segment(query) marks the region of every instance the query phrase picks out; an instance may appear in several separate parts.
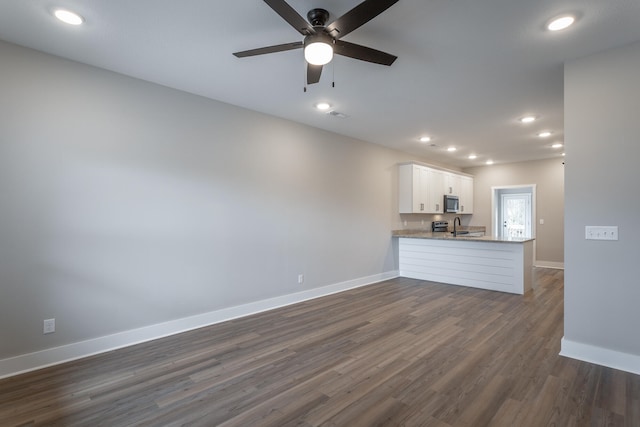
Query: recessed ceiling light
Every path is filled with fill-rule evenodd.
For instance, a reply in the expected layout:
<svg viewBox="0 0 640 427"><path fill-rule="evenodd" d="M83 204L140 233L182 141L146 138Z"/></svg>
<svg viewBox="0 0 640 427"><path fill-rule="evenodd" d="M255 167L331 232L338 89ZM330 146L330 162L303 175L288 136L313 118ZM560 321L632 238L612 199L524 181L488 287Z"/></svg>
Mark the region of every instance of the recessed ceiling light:
<svg viewBox="0 0 640 427"><path fill-rule="evenodd" d="M324 102L320 102L315 105L315 106L318 110L325 111L331 108L331 105L328 103Z"/></svg>
<svg viewBox="0 0 640 427"><path fill-rule="evenodd" d="M550 31L557 31L565 29L570 26L575 22L575 17L571 15L563 15L553 19L548 23L547 28Z"/></svg>
<svg viewBox="0 0 640 427"><path fill-rule="evenodd" d="M468 156L468 160L469 159L473 160L477 158L477 155L473 154L472 154Z"/></svg>
<svg viewBox="0 0 640 427"><path fill-rule="evenodd" d="M486 163L488 165L492 165L494 163L493 160L487 160Z"/></svg>
<svg viewBox="0 0 640 427"><path fill-rule="evenodd" d="M431 137L428 136L424 136L419 139L421 143L422 142L425 143L431 141Z"/></svg>
<svg viewBox="0 0 640 427"><path fill-rule="evenodd" d="M541 138L546 138L550 136L551 136L552 133L549 131L545 131L538 133L538 135L537 136Z"/></svg>
<svg viewBox="0 0 640 427"><path fill-rule="evenodd" d="M564 145L560 143L555 143L550 147L555 148L560 148Z"/></svg>
<svg viewBox="0 0 640 427"><path fill-rule="evenodd" d="M56 9L53 13L56 18L65 23L72 25L81 25L85 20L79 15L73 12L67 10L61 9Z"/></svg>
<svg viewBox="0 0 640 427"><path fill-rule="evenodd" d="M564 152L563 151L562 156L565 156L566 153Z"/></svg>
<svg viewBox="0 0 640 427"><path fill-rule="evenodd" d="M534 116L525 116L521 118L518 120L522 123L530 123L536 120L536 117Z"/></svg>
<svg viewBox="0 0 640 427"><path fill-rule="evenodd" d="M453 152L457 151L457 148L452 146L450 147L448 147L447 150L449 152Z"/></svg>

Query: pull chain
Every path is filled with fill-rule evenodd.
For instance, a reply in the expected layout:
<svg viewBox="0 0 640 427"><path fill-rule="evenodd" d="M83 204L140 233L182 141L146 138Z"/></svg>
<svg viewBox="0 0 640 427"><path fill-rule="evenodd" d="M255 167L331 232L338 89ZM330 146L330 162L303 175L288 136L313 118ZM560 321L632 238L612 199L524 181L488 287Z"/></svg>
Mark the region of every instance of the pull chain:
<svg viewBox="0 0 640 427"><path fill-rule="evenodd" d="M335 88L335 61L336 60L332 61L332 88Z"/></svg>
<svg viewBox="0 0 640 427"><path fill-rule="evenodd" d="M306 63L306 59L305 61L303 56L303 92L306 93L307 91L307 87L306 70L307 65Z"/></svg>

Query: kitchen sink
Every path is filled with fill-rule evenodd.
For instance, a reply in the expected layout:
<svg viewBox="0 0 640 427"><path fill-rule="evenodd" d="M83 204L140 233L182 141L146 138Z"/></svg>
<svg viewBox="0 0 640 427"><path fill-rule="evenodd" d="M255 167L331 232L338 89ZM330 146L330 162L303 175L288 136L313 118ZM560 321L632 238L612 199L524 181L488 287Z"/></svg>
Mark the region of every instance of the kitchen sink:
<svg viewBox="0 0 640 427"><path fill-rule="evenodd" d="M464 230L460 231L457 231L457 233L454 237L458 236L471 237L482 237L486 234L485 233L481 231L473 231ZM450 233L453 235L453 232Z"/></svg>

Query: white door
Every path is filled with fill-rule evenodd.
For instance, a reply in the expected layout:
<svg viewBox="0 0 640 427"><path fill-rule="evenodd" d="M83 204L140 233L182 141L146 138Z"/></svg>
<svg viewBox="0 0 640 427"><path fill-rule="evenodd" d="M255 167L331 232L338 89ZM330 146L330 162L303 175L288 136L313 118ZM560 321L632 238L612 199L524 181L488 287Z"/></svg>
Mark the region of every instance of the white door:
<svg viewBox="0 0 640 427"><path fill-rule="evenodd" d="M500 202L501 207L500 218L501 227L500 232L501 237L521 237L532 238L531 215L531 194L522 193L524 194L502 194Z"/></svg>

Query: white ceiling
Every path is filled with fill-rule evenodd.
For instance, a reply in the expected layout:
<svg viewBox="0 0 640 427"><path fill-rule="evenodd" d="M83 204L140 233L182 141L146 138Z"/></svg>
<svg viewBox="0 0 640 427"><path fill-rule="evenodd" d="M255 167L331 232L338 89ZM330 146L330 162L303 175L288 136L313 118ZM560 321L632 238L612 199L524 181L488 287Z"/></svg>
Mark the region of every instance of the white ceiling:
<svg viewBox="0 0 640 427"><path fill-rule="evenodd" d="M561 151L550 148L551 143L563 140L563 62L640 39L640 0L401 0L385 12L343 38L399 56L391 68L338 56L325 68L320 82L304 90L304 62L301 50L237 59L231 52L302 40L301 36L261 0L170 0L1 0L0 5L0 39L178 89L423 156L437 162L462 167L483 164L488 158L500 163L560 156ZM289 0L290 5L304 17L311 8L322 7L331 13L330 22L359 4L361 0ZM557 33L546 32L544 26L551 17L570 11L580 16L575 26ZM79 12L87 21L80 27L66 26L53 18L50 10L59 6ZM349 117L340 119L314 110L313 104L324 100ZM539 121L522 126L516 119L526 114L537 114ZM433 135L435 148L417 141L422 134ZM543 141L535 135L540 130L552 130L553 136ZM444 148L454 145L459 150L450 154ZM478 160L466 159L471 152L478 153Z"/></svg>

